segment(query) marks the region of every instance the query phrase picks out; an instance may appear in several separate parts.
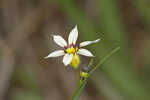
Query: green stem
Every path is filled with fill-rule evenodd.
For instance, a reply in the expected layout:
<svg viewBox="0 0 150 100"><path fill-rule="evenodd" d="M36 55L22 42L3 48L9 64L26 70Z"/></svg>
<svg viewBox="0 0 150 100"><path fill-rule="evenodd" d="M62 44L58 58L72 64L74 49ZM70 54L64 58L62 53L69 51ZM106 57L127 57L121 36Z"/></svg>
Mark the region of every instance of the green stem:
<svg viewBox="0 0 150 100"><path fill-rule="evenodd" d="M77 86L80 87L80 74L79 69L76 69L76 72L77 76L76 74L77 78Z"/></svg>
<svg viewBox="0 0 150 100"><path fill-rule="evenodd" d="M79 98L81 95L81 94L83 91L87 83L88 78L94 71L98 68L110 57L120 49L120 47L118 47L116 48L107 55L102 59L101 60L89 73L88 77L84 79L82 82L82 84L80 84L80 85L76 90L74 94L75 95L73 95L71 100L79 100ZM79 81L80 81L80 80L79 79Z"/></svg>
<svg viewBox="0 0 150 100"><path fill-rule="evenodd" d="M121 48L119 47L116 48L103 58L94 68L90 71L88 76L89 76L101 65L111 56L115 53Z"/></svg>

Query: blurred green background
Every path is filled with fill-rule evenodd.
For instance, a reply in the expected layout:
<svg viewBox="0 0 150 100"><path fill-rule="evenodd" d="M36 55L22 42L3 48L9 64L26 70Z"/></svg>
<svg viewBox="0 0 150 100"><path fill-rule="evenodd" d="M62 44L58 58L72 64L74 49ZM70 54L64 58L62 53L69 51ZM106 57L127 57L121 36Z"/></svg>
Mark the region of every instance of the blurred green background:
<svg viewBox="0 0 150 100"><path fill-rule="evenodd" d="M150 29L150 0L0 0L0 100L70 100L76 88L76 78L74 70L69 67L65 67L62 62L62 57L49 59L44 59L49 53L60 48L53 42L52 35L58 34L67 39L69 32L77 23L79 32L79 41L90 40L94 40L101 37L101 42L88 47L96 57L95 64L116 47L120 46L120 51L115 54L90 77L84 91L81 96L80 100L150 100L150 52L150 35L149 37ZM82 56L82 62L81 67L88 65L89 60Z"/></svg>

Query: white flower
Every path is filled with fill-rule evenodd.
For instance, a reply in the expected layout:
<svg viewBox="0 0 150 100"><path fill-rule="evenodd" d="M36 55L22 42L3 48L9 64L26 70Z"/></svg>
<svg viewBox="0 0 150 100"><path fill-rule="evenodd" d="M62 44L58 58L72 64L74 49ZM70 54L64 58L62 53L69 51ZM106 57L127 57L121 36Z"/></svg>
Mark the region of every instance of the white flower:
<svg viewBox="0 0 150 100"><path fill-rule="evenodd" d="M56 44L64 48L62 50L58 50L51 53L46 57L44 58L54 57L63 56L64 54L63 61L64 65L66 66L70 64L76 68L76 66L77 68L80 62L80 59L78 55L82 55L90 57L94 57L92 53L89 50L81 48L84 47L93 43L96 43L100 41L100 39L99 39L92 41L87 41L81 42L78 46L76 43L78 36L78 31L77 26L76 24L75 28L73 28L69 35L68 40L68 44L61 36L57 35L54 35L53 38Z"/></svg>

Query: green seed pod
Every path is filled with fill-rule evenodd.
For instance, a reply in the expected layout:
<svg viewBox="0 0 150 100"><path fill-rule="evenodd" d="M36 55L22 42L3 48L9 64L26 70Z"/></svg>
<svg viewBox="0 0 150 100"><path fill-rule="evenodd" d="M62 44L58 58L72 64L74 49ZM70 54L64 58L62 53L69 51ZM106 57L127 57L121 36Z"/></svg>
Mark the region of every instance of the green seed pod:
<svg viewBox="0 0 150 100"><path fill-rule="evenodd" d="M81 70L80 75L83 79L84 78L88 77L88 73L86 72L82 72Z"/></svg>

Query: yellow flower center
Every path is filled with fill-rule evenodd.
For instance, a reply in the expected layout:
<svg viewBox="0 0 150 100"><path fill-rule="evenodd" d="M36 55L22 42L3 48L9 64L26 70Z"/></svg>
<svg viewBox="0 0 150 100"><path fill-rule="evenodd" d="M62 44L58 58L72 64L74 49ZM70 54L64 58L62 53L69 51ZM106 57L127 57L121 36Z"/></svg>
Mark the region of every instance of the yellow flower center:
<svg viewBox="0 0 150 100"><path fill-rule="evenodd" d="M78 47L74 48L72 45L71 47L66 49L66 53L73 54L74 54L78 51Z"/></svg>
<svg viewBox="0 0 150 100"><path fill-rule="evenodd" d="M71 48L67 48L66 51L66 52L70 54L73 53L73 55L76 51L74 47L73 49L73 45Z"/></svg>
<svg viewBox="0 0 150 100"><path fill-rule="evenodd" d="M78 54L77 56L76 52L73 56L72 60L70 64L73 68L77 69L80 63L80 58Z"/></svg>
<svg viewBox="0 0 150 100"><path fill-rule="evenodd" d="M78 54L76 52L79 50L78 47L75 47L75 49L72 45L71 47L66 49L66 53L71 54L73 54L73 56L72 60L70 64L73 68L77 69L80 63L80 58Z"/></svg>

